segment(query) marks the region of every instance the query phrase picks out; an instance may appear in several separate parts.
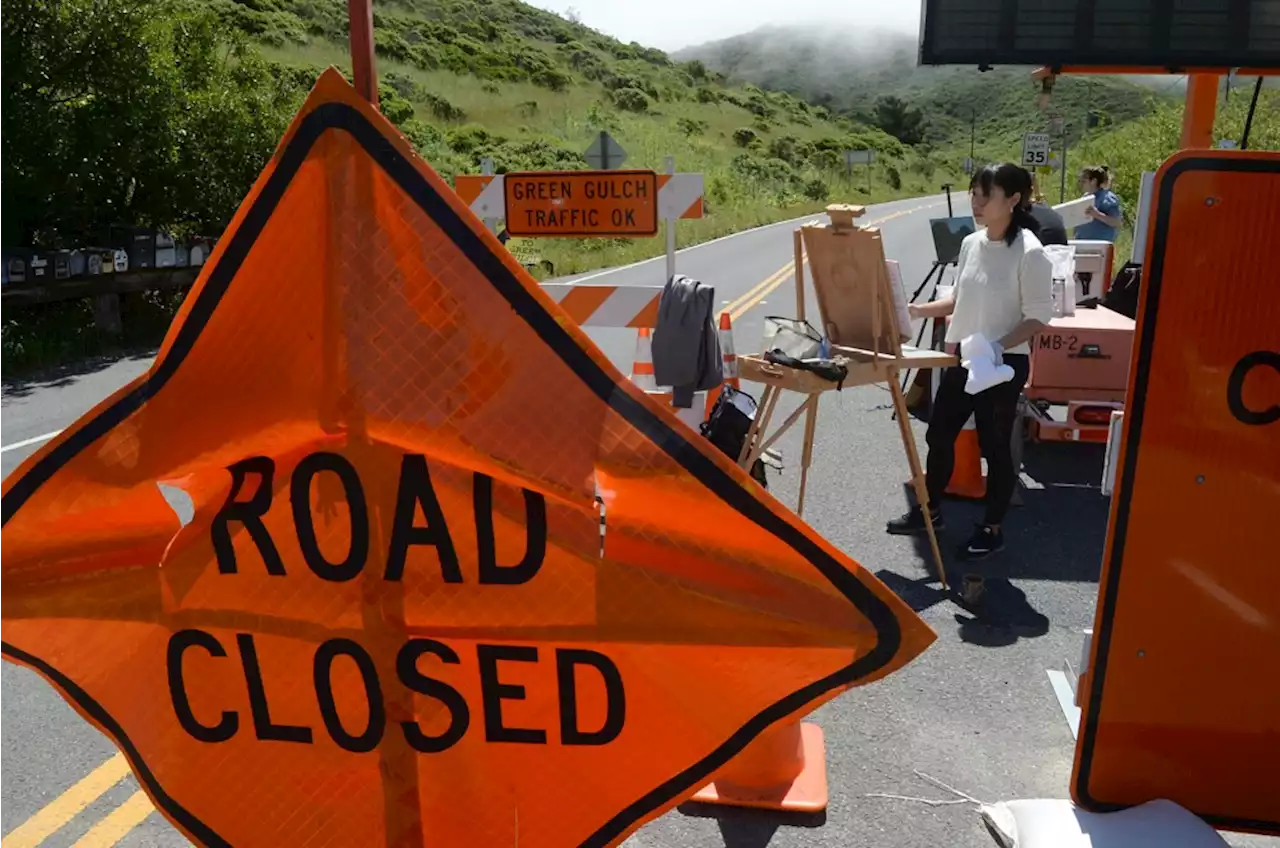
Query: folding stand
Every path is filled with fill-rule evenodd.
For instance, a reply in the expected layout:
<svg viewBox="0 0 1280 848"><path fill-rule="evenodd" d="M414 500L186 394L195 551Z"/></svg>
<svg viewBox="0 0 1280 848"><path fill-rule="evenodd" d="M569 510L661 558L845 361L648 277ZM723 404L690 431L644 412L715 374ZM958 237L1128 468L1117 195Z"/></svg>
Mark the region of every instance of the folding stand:
<svg viewBox="0 0 1280 848"><path fill-rule="evenodd" d="M797 318L804 319L804 260L807 252L825 334L833 354L847 358L845 388L882 382L889 387L915 493L921 503L927 502L924 473L907 418L906 401L897 380L905 368L934 369L957 364L955 355L902 345L879 229L856 226L853 219L863 213L863 207L835 205L826 208L832 223L805 227L795 230ZM836 384L813 373L768 363L762 356L742 356L739 361L741 379L766 385L757 412L746 438L739 464L748 470L760 455L804 415L805 421L798 512L802 515L820 394L837 389ZM782 390L807 396L774 433L765 436ZM926 510L926 529L941 584L947 586L942 559L930 516Z"/></svg>

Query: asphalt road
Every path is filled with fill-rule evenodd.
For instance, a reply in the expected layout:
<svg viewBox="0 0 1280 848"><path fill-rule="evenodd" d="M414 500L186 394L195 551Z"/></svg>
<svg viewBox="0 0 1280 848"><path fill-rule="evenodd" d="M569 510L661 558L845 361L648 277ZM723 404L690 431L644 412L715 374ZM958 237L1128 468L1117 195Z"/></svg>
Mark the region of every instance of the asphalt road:
<svg viewBox="0 0 1280 848"><path fill-rule="evenodd" d="M1024 462L1025 504L1008 518L1008 549L972 570L986 576L995 617L979 622L927 583L928 559L914 541L884 535L884 520L902 511L905 461L885 388L863 387L823 396L805 516L811 525L909 600L940 636L919 660L879 683L850 691L812 716L824 728L831 801L824 815L795 819L751 812L685 807L649 824L627 843L638 848L665 846L956 846L993 846L973 805L870 797L874 793L954 801L958 798L916 776L918 770L982 801L1067 796L1074 743L1045 672L1079 656L1082 629L1091 625L1109 502L1098 492L1103 450L1085 445L1030 448ZM187 843L154 811L108 740L85 723L35 674L7 663L2 666L4 846L179 846ZM759 349L765 315L793 315L792 222L754 230L680 252L677 270L714 284L723 307L734 313L735 346L740 353ZM6 476L40 443L150 364L145 357L98 364L40 382L4 383L2 469ZM871 206L866 219L883 227L887 255L900 261L909 289L925 278L933 255L927 219L947 214L944 198L934 197ZM576 279L584 282L659 285L665 272L661 259ZM796 502L800 426L780 442L787 469L770 484L785 503ZM619 368L630 370L635 332L599 331L592 335ZM978 515L977 506L957 503L947 512L946 550L960 545ZM1235 845L1276 845L1278 840L1229 836ZM924 425L912 423L922 451Z"/></svg>

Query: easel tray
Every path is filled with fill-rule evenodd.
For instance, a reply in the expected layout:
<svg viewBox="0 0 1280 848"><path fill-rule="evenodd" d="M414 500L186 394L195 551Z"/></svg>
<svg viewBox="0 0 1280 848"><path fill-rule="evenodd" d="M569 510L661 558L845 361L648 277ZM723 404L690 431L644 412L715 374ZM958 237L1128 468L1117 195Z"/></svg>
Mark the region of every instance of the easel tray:
<svg viewBox="0 0 1280 848"><path fill-rule="evenodd" d="M817 394L836 389L838 385L812 372L782 366L767 362L761 355L745 355L738 358L740 379L751 382L760 383L780 389L805 394Z"/></svg>

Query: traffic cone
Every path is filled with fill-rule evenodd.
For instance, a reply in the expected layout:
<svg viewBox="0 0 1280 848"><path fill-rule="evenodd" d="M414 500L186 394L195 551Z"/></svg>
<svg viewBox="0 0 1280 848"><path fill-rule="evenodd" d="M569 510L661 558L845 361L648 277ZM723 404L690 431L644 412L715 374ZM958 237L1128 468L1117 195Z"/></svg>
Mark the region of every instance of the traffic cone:
<svg viewBox="0 0 1280 848"><path fill-rule="evenodd" d="M955 463L951 479L945 491L951 495L964 498L980 499L984 497L986 492L986 480L981 463L981 450L973 418L971 415L955 442Z"/></svg>
<svg viewBox="0 0 1280 848"><path fill-rule="evenodd" d="M657 391L658 387L656 381L653 362L651 332L650 328L640 328L630 378L637 387L647 392Z"/></svg>
<svg viewBox="0 0 1280 848"><path fill-rule="evenodd" d="M792 720L768 728L712 776L714 781L695 793L692 800L700 803L750 807L780 811L814 813L826 810L829 795L827 779L823 732L819 725Z"/></svg>
<svg viewBox="0 0 1280 848"><path fill-rule="evenodd" d="M728 312L721 312L719 320L719 340L722 352L723 374L722 386L726 383L736 389L740 388L738 365L733 339L731 316ZM721 392L721 387L717 386L708 393L704 419L708 418Z"/></svg>

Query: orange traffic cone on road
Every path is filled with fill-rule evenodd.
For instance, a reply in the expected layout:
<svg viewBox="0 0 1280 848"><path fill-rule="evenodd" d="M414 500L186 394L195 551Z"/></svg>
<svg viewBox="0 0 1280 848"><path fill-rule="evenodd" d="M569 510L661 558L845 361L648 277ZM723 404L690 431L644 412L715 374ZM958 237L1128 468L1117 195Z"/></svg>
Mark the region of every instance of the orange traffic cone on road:
<svg viewBox="0 0 1280 848"><path fill-rule="evenodd" d="M731 320L731 315L727 312L721 312L719 320L719 341L722 352L723 372L722 386L727 384L736 389L740 389L740 384L737 359L734 347ZM721 392L721 387L716 387L708 393L704 418L708 418Z"/></svg>
<svg viewBox="0 0 1280 848"><path fill-rule="evenodd" d="M651 332L650 328L640 328L639 331L630 379L637 387L647 392L652 392L658 389L655 376L653 361Z"/></svg>
<svg viewBox="0 0 1280 848"><path fill-rule="evenodd" d="M986 491L986 480L982 470L980 446L972 415L955 441L955 463L951 479L946 489L947 493L958 497L977 499L984 498Z"/></svg>
<svg viewBox="0 0 1280 848"><path fill-rule="evenodd" d="M693 796L692 800L700 803L750 807L782 811L815 813L826 809L829 795L822 728L815 724L793 720L769 727L713 775L713 781Z"/></svg>

